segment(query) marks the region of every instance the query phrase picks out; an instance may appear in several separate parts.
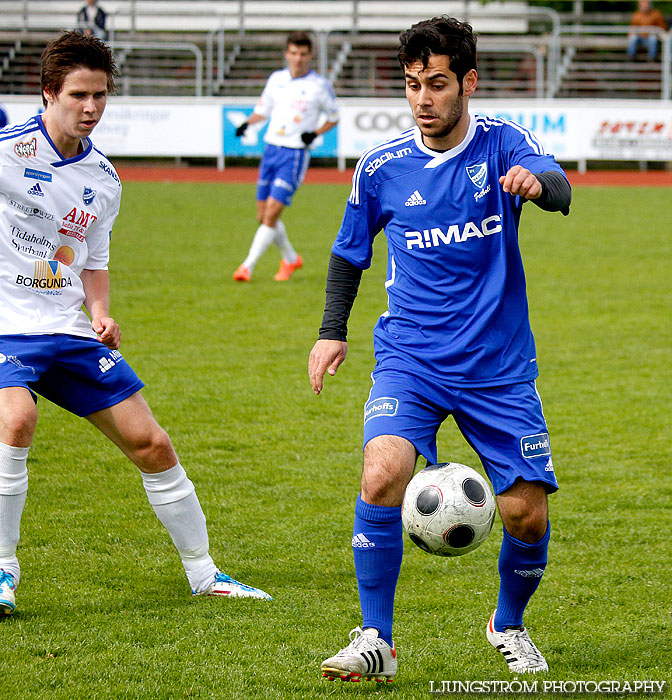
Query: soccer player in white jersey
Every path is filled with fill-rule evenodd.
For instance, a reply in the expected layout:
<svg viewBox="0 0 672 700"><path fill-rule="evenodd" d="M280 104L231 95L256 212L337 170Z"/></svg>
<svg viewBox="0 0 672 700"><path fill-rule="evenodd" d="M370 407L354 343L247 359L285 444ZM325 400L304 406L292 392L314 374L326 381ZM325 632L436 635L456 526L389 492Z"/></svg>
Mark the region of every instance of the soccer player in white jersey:
<svg viewBox="0 0 672 700"><path fill-rule="evenodd" d="M251 117L237 128L236 135L241 137L248 127L268 119L269 123L264 139L266 144L260 166L257 184L257 218L259 225L246 258L234 273L233 279L242 282L249 282L257 262L272 243L280 249L282 257L279 269L274 278L277 282L289 280L293 273L304 265L302 259L294 250L280 217L285 207L290 205L293 195L303 180L310 160L309 147L317 137L336 126L338 119L338 107L331 83L309 67L313 54L312 40L306 32L294 32L287 38L285 54L287 68L271 73Z"/></svg>
<svg viewBox="0 0 672 700"><path fill-rule="evenodd" d="M194 489L178 459L168 435L158 424L139 390L144 386L119 352L121 336L119 326L110 315L110 280L108 269L110 233L120 205L121 183L110 161L93 146L89 136L101 118L118 72L110 51L99 39L68 31L47 46L42 56L41 88L46 111L22 124L0 130L0 614L11 614L15 607L15 592L20 580L20 566L16 555L20 525L28 487L27 458L38 418L37 394L88 420L121 449L139 469L148 500L178 549L193 594L271 599L265 592L241 583L219 571L211 558L205 518Z"/></svg>
<svg viewBox="0 0 672 700"><path fill-rule="evenodd" d="M346 356L347 321L363 270L370 266L374 236L384 228L388 246L387 292L390 306L375 325L373 386L364 410L364 460L352 541L363 621L351 633L351 643L321 665L326 678L393 680L398 666L392 635L393 602L402 556L401 503L419 454L430 463L437 463L436 433L449 414L477 453L494 488L504 529L499 561L500 588L497 606L487 625L487 639L504 656L512 673L546 671L547 664L523 625L523 613L546 568L549 535L547 494L557 489L547 428L535 383L537 372L535 347L529 323L524 274L516 233L523 205L529 199L544 210L568 212L572 192L562 170L531 133L517 124L470 114L467 105L477 86L476 40L469 25L445 16L417 23L400 36L399 58L416 127L366 153L357 165L341 228L332 249L327 282L327 297L320 335L309 357L309 376L316 395L322 390L325 371L333 376Z"/></svg>

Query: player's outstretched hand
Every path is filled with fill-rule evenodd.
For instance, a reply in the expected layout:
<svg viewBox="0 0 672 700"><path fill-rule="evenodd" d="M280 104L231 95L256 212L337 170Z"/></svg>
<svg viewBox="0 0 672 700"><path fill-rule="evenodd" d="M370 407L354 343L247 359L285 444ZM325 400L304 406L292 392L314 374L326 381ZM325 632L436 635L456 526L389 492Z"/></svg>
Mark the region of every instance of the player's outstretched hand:
<svg viewBox="0 0 672 700"><path fill-rule="evenodd" d="M240 137L244 135L248 127L248 122L244 122L238 126L235 133L236 137Z"/></svg>
<svg viewBox="0 0 672 700"><path fill-rule="evenodd" d="M308 147L317 137L316 132L312 131L308 132L304 132L301 134L301 138L304 144Z"/></svg>
<svg viewBox="0 0 672 700"><path fill-rule="evenodd" d="M115 350L120 347L121 339L121 333L119 325L115 322L113 318L107 317L103 317L94 319L91 324L92 328L97 334L99 339L107 348Z"/></svg>
<svg viewBox="0 0 672 700"><path fill-rule="evenodd" d="M514 195L518 195L526 199L531 200L538 199L542 193L542 188L541 184L534 174L520 165L516 165L509 169L506 175L500 177L499 181L504 191Z"/></svg>
<svg viewBox="0 0 672 700"><path fill-rule="evenodd" d="M331 377L335 375L339 367L345 359L347 354L347 342L335 340L321 339L316 342L310 353L308 367L309 376L312 388L316 395L319 395L323 387L323 378L326 371Z"/></svg>

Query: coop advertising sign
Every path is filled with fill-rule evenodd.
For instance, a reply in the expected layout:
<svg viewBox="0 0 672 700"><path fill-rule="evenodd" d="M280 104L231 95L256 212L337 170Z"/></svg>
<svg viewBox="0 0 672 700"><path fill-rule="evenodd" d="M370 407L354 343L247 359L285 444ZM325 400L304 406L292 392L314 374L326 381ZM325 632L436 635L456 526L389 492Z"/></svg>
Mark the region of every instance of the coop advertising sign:
<svg viewBox="0 0 672 700"><path fill-rule="evenodd" d="M471 98L470 112L517 122L534 132L546 150L562 162L587 160L672 161L672 102L654 101L498 100ZM235 127L249 116L251 105L249 99L237 98L163 99L113 97L109 101L105 115L93 134L93 140L97 147L111 157L213 157L223 164L225 157L240 156L260 157L263 146L263 130L250 129L242 139L235 136ZM370 148L414 125L410 111L405 99L342 99L340 124L317 142L311 151L314 156L339 157L339 161L357 158ZM20 123L42 109L39 98L0 97L0 101L11 123Z"/></svg>
<svg viewBox="0 0 672 700"><path fill-rule="evenodd" d="M559 161L598 160L672 160L672 104L665 102L645 103L634 101L602 101L584 102L544 100L481 100L474 98L470 101L469 112L517 122L535 133L548 153L552 153ZM380 142L395 136L402 130L414 126L410 110L405 100L383 100L345 104L342 109L339 137L339 153L346 158L356 157Z"/></svg>

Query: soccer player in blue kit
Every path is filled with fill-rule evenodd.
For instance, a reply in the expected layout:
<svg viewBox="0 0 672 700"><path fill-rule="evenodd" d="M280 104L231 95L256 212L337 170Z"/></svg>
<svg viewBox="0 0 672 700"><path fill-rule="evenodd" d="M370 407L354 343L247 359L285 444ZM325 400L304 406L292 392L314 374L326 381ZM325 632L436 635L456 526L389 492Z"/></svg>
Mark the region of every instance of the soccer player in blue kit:
<svg viewBox="0 0 672 700"><path fill-rule="evenodd" d="M0 615L13 614L20 575L17 546L28 486L27 459L38 419L37 394L90 421L138 467L149 503L168 532L180 556L193 595L271 599L265 592L241 583L220 571L210 555L206 522L200 502L168 436L155 419L140 391L144 385L120 353L121 330L110 313L110 278L108 267L111 230L119 210L122 185L112 165L88 138L101 119L118 70L108 47L95 37L67 31L47 46L42 56L41 85L45 109L43 114L0 131Z"/></svg>
<svg viewBox="0 0 672 700"><path fill-rule="evenodd" d="M497 606L487 625L487 640L504 656L512 673L546 671L548 665L523 625L523 613L544 572L550 534L547 494L557 490L548 432L535 382L538 372L517 233L522 207L528 199L544 210L568 213L572 190L561 168L529 131L514 123L468 114L468 101L477 88L476 41L470 25L445 16L418 23L400 35L399 60L405 76L406 94L417 126L368 151L357 164L342 224L332 249L327 280L325 311L318 339L309 357L309 376L316 395L322 391L324 373L334 375L347 354L347 322L363 271L371 265L373 237L384 228L388 246L387 288L389 306L374 328L375 365L370 395L364 410L364 452L360 494L357 498L352 542L363 622L350 633L351 643L321 665L326 679L391 681L397 672L397 656L392 637L393 603L402 557L401 503L419 455L437 463L436 433L449 414L480 459L494 488L504 529L499 561L500 587Z"/></svg>

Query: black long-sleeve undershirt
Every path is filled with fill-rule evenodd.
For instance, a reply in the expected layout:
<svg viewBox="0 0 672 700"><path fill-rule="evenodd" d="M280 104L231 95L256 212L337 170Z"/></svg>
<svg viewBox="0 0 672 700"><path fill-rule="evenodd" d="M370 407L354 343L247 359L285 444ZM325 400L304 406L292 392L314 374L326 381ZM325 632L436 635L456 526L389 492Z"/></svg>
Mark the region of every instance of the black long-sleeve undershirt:
<svg viewBox="0 0 672 700"><path fill-rule="evenodd" d="M564 215L568 215L571 202L571 187L564 175L556 171L549 171L541 173L535 173L535 176L542 186L542 195L537 199L532 201L543 210L552 212L559 211Z"/></svg>
<svg viewBox="0 0 672 700"><path fill-rule="evenodd" d="M344 341L347 339L347 322L357 294L362 274L362 270L356 267L346 260L332 252L330 259L327 277L325 309L319 333L319 338Z"/></svg>

